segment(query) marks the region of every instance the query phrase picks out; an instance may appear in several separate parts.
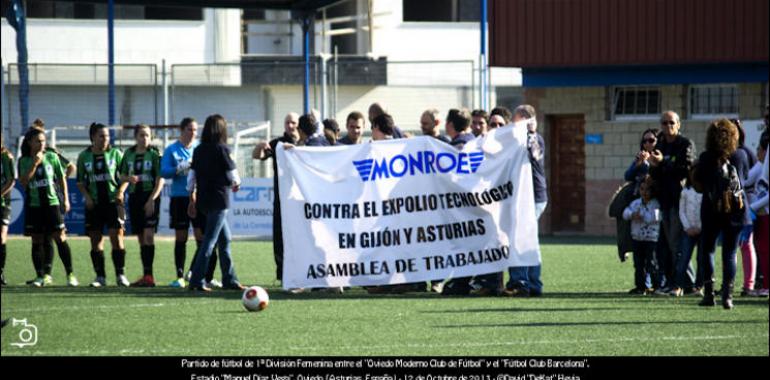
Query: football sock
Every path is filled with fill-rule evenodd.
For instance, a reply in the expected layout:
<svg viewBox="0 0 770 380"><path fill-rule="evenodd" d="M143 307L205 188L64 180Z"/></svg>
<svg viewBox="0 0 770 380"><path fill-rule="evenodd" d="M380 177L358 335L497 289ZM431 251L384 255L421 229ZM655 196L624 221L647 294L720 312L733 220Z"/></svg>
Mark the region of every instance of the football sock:
<svg viewBox="0 0 770 380"><path fill-rule="evenodd" d="M174 251L176 272L177 278L182 278L184 275L184 265L186 258L186 243L182 242L176 241Z"/></svg>
<svg viewBox="0 0 770 380"><path fill-rule="evenodd" d="M153 276L153 264L155 252L155 245L145 245L141 247L141 257L143 268L143 272L145 276Z"/></svg>
<svg viewBox="0 0 770 380"><path fill-rule="evenodd" d="M0 244L0 273L3 273L6 261L6 244Z"/></svg>
<svg viewBox="0 0 770 380"><path fill-rule="evenodd" d="M125 256L126 254L125 249L113 249L111 253L112 259L115 269L116 275L125 275Z"/></svg>
<svg viewBox="0 0 770 380"><path fill-rule="evenodd" d="M72 263L72 259L70 247L67 241L61 242L56 242L60 258L64 266L67 276L73 272Z"/></svg>
<svg viewBox="0 0 770 380"><path fill-rule="evenodd" d="M43 266L43 249L44 249L42 244L38 244L32 243L31 255L33 264L37 277L41 277L44 275Z"/></svg>
<svg viewBox="0 0 770 380"><path fill-rule="evenodd" d="M44 240L43 249L43 266L44 274L49 275L52 273L52 269L54 256L54 251L52 242L50 236L45 236Z"/></svg>
<svg viewBox="0 0 770 380"><path fill-rule="evenodd" d="M105 264L104 251L95 251L93 250L90 252L93 266L96 273L97 277L106 277L105 268Z"/></svg>

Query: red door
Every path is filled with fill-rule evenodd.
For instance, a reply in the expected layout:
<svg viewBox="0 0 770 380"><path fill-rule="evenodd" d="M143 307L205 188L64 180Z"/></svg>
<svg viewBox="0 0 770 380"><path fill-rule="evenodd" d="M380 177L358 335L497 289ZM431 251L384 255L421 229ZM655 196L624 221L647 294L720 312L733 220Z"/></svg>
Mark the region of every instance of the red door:
<svg viewBox="0 0 770 380"><path fill-rule="evenodd" d="M585 120L583 115L571 115L567 116L549 116L551 136L551 175L549 183L551 188L549 199L552 206L551 210L552 232L583 232L585 227L585 152L584 148L585 134Z"/></svg>

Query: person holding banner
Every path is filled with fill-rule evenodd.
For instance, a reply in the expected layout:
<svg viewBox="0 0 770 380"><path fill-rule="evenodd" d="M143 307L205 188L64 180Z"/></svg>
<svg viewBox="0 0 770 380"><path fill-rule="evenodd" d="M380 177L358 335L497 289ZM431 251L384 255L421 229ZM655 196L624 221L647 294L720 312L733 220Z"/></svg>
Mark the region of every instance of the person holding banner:
<svg viewBox="0 0 770 380"><path fill-rule="evenodd" d="M524 104L519 106L514 110L513 117L514 122L529 120L527 124L527 148L529 156L529 160L532 170L532 179L535 203L536 219L540 218L544 212L547 205L547 190L544 159L545 153L545 143L543 137L537 133L537 127L536 112L533 106ZM542 265L509 268L509 281L503 293L508 296L527 297L537 297L543 294L543 284L541 278Z"/></svg>
<svg viewBox="0 0 770 380"><path fill-rule="evenodd" d="M121 181L129 183L129 210L132 232L137 236L140 247L140 253L143 269L143 276L137 281L131 284L132 287L154 287L153 264L155 254L154 235L157 229L160 207L160 196L164 181L160 174L160 153L156 147L149 145L152 139L150 126L146 125L139 125L134 129L135 145L126 150L120 169L120 175Z"/></svg>
<svg viewBox="0 0 770 380"><path fill-rule="evenodd" d="M31 285L39 287L53 283L50 274L50 263L43 264L43 244L46 235L51 235L55 241L62 256L71 257L70 247L66 240L66 230L60 205L60 200L54 184L57 180L64 194L63 207L66 213L71 208L67 194L67 184L64 176L65 168L59 159L57 154L45 151L46 141L45 133L41 130L36 128L30 128L25 136L22 148L22 156L19 161L19 180L25 191L25 232L32 236L32 257L37 263L36 268L37 276ZM67 267L69 281L71 285L76 282L71 266Z"/></svg>
<svg viewBox="0 0 770 380"><path fill-rule="evenodd" d="M4 271L6 260L6 247L8 228L10 224L11 206L10 194L15 184L16 178L14 166L14 160L12 154L5 148L3 135L0 135L0 158L1 162L0 169L0 286L7 285L4 275Z"/></svg>
<svg viewBox="0 0 770 380"><path fill-rule="evenodd" d="M200 247L203 237L203 231L205 227L205 220L201 218L189 218L187 212L189 204L189 193L186 189L187 176L192 163L193 150L199 145L196 139L198 127L197 121L189 116L180 121L180 136L178 140L166 148L163 154L161 162L161 177L172 180L169 211L170 215L170 228L175 229L175 241L174 254L177 279L168 284L174 288L182 288L186 287L184 272L186 257L186 246L190 225L192 224L196 245ZM220 283L214 281L213 276L218 256L214 253L211 258L207 278L209 285L219 287ZM195 258L192 259L188 275L188 279L194 265Z"/></svg>
<svg viewBox="0 0 770 380"><path fill-rule="evenodd" d="M489 130L497 128L502 127L510 123L513 117L514 117L509 109L505 107L500 106L495 108L490 112L489 123Z"/></svg>
<svg viewBox="0 0 770 380"><path fill-rule="evenodd" d="M488 113L484 110L480 109L476 109L471 112L472 121L471 126L472 133L476 136L481 136L485 135L488 131L489 127L489 117Z"/></svg>
<svg viewBox="0 0 770 380"><path fill-rule="evenodd" d="M362 143L362 132L365 125L365 119L362 113L357 111L353 111L347 116L346 123L347 135L343 138L338 141L339 144L348 145L353 145Z"/></svg>
<svg viewBox="0 0 770 380"><path fill-rule="evenodd" d="M291 112L284 117L284 134L280 137L274 139L269 142L261 142L256 145L252 153L252 158L263 161L273 157L273 173L274 185L273 208L273 247L274 259L276 266L276 278L282 282L283 258L283 249L282 226L280 206L280 200L278 194L278 168L274 153L278 143L291 144L296 144L300 137L298 129L299 117L297 113ZM348 128L349 133L350 135L350 128Z"/></svg>
<svg viewBox="0 0 770 380"><path fill-rule="evenodd" d="M450 144L458 150L462 150L465 144L476 138L473 134L469 132L469 128L471 121L470 112L466 109L449 109L445 123L445 130L447 135L451 140ZM473 277L461 277L450 279L441 290L441 294L448 295L468 295L472 289L471 282ZM434 285L432 289L437 289Z"/></svg>
<svg viewBox="0 0 770 380"><path fill-rule="evenodd" d="M110 137L108 128L104 124L92 123L89 129L89 134L92 145L80 153L77 160L77 186L84 198L86 204L85 219L85 229L90 238L92 263L97 276L90 286L95 287L106 287L106 279L103 238L103 229L107 227L112 248L112 259L115 269L117 285L126 287L131 285L125 275L125 248L123 239L125 218L124 193L128 183L121 183L118 174L118 169L122 161L123 155L120 150L110 145Z"/></svg>
<svg viewBox="0 0 770 380"><path fill-rule="evenodd" d="M439 133L439 127L440 123L439 116L439 112L436 108L431 108L423 112L420 118L420 124L422 132L425 136L429 136L449 144L450 140L446 136Z"/></svg>
<svg viewBox="0 0 770 380"><path fill-rule="evenodd" d="M191 218L201 217L206 219L206 228L203 241L198 247L188 290L208 292L212 290L204 279L215 244L219 249L223 285L224 289L243 290L245 287L239 283L231 255L231 236L226 217L229 208L230 190L237 192L240 185L240 180L227 143L227 122L221 115L216 114L208 117L205 122L200 145L195 149L186 187L190 194L188 214Z"/></svg>

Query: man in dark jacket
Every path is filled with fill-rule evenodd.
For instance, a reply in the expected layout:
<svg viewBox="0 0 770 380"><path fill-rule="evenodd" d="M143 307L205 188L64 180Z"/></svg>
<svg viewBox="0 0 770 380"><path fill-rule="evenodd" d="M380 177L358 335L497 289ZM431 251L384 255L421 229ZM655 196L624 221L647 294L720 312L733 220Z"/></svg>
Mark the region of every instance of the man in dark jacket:
<svg viewBox="0 0 770 380"><path fill-rule="evenodd" d="M278 184L278 171L274 153L277 146L280 143L296 144L300 137L298 129L299 115L293 112L286 115L284 122L284 134L280 137L274 139L269 142L262 142L257 144L252 154L254 159L265 160L269 158L273 158L273 173L274 181L273 204L273 248L274 258L276 265L276 278L282 281L283 259L283 247L282 230Z"/></svg>
<svg viewBox="0 0 770 380"><path fill-rule="evenodd" d="M650 174L658 186L658 200L661 206L662 222L657 252L657 260L660 265L661 277L665 278L665 288L673 286L674 264L678 256L682 254L680 247L680 243L683 233L683 228L678 215L679 211L679 202L683 184L695 160L695 146L693 142L680 134L681 123L678 114L672 111L666 111L661 116L660 122L662 132L654 151L650 157ZM664 284L654 284L658 289L657 294L667 294L670 289L659 289ZM692 267L688 267L688 272L693 273Z"/></svg>

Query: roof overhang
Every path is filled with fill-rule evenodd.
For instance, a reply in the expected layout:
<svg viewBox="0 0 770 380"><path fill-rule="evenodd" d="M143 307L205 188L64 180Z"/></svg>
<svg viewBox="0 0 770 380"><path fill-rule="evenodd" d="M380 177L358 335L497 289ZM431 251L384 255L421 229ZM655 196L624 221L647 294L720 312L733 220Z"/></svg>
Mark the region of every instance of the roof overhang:
<svg viewBox="0 0 770 380"><path fill-rule="evenodd" d="M300 11L312 11L330 6L344 0L114 0L115 5L143 5L177 7L222 8L259 9L291 10ZM87 3L107 3L107 0L55 0L59 1Z"/></svg>

